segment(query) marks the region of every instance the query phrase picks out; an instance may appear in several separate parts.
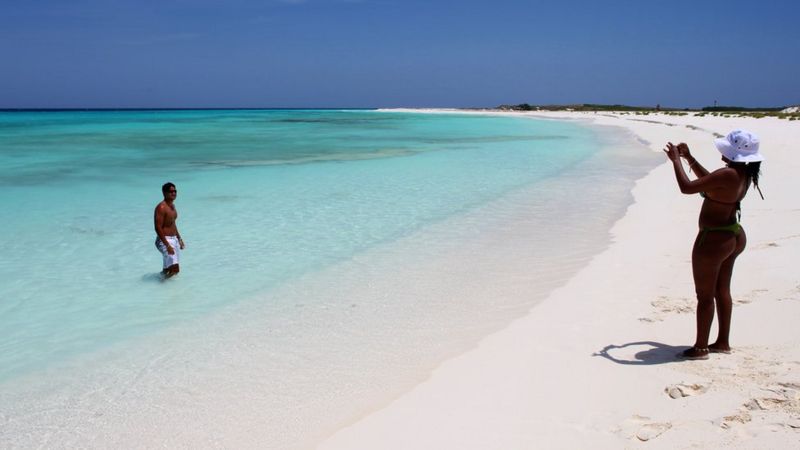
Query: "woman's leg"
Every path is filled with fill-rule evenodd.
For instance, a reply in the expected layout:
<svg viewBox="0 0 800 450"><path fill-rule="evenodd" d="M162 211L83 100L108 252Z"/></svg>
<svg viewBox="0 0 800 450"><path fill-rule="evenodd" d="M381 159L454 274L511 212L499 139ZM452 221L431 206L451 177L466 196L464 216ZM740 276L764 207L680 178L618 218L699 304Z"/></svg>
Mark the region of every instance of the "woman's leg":
<svg viewBox="0 0 800 450"><path fill-rule="evenodd" d="M715 231L713 232L706 232L704 238L702 231L698 236L695 242L692 255L692 264L695 287L698 302L696 313L697 334L694 348L707 350L710 330L714 315L715 305L714 300L717 288L717 282L723 262L733 254L737 246L736 235L729 232Z"/></svg>
<svg viewBox="0 0 800 450"><path fill-rule="evenodd" d="M742 252L746 245L746 235L743 229L737 236L736 247L733 254L726 259L721 265L717 280L715 296L716 308L719 324L718 336L716 342L708 346L712 351L723 352L730 352L729 336L732 311L732 299L730 291L730 286L733 268L736 259Z"/></svg>

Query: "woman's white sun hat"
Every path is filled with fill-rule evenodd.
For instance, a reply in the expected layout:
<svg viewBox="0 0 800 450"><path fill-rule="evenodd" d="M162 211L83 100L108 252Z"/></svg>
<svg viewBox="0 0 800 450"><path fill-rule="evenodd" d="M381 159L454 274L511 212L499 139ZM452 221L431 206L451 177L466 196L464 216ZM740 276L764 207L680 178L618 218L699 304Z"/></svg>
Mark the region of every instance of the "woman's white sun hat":
<svg viewBox="0 0 800 450"><path fill-rule="evenodd" d="M719 152L728 159L734 162L743 162L743 163L764 161L763 155L759 153L759 138L754 134L744 130L737 129L729 133L725 138L715 139L714 143Z"/></svg>

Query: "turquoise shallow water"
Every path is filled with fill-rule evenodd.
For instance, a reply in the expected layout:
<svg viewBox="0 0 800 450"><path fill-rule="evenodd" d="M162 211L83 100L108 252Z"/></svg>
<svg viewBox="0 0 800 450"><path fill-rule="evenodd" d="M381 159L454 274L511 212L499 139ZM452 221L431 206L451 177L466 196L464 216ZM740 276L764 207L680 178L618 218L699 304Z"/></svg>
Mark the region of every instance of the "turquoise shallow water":
<svg viewBox="0 0 800 450"><path fill-rule="evenodd" d="M430 224L482 205L512 190L553 176L596 151L593 132L575 125L513 118L354 111L171 111L0 113L0 201L2 208L0 255L0 380L45 367L51 363L197 317L301 275L348 258L379 243L394 241ZM179 227L187 243L180 278L171 282L159 283L160 256L153 247L152 212L165 180L178 184Z"/></svg>
<svg viewBox="0 0 800 450"><path fill-rule="evenodd" d="M624 213L634 181L661 160L625 134L584 124L513 117L373 111L160 111L0 113L0 233L0 350L0 447L110 448L123 447L307 448L328 434L379 407L423 379L438 363L474 345L480 338L526 312L607 245L610 225ZM153 245L152 214L166 180L178 184L179 228L187 243L180 276L163 283L158 280L161 260Z"/></svg>

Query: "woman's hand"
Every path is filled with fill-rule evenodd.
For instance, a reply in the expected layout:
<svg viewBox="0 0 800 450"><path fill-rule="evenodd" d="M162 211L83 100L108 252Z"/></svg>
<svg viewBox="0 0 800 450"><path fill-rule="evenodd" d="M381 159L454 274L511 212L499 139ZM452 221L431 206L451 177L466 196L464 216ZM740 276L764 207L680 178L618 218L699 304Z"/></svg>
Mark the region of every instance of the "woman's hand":
<svg viewBox="0 0 800 450"><path fill-rule="evenodd" d="M680 156L678 148L670 142L668 142L666 148L663 150L667 156L669 160L674 161L672 162L679 160Z"/></svg>
<svg viewBox="0 0 800 450"><path fill-rule="evenodd" d="M680 157L682 157L686 159L692 158L688 145L685 143L679 143L677 146L678 153Z"/></svg>

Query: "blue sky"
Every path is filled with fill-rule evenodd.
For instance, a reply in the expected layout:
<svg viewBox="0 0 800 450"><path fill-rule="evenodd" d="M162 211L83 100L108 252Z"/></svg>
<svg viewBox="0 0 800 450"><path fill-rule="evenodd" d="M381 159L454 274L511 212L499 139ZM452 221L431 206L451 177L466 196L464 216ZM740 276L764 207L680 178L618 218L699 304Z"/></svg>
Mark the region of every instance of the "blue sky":
<svg viewBox="0 0 800 450"><path fill-rule="evenodd" d="M800 1L575 1L307 0L0 0L0 108L45 107L478 107L512 103L615 103L693 107L710 105L779 106L800 103Z"/></svg>

